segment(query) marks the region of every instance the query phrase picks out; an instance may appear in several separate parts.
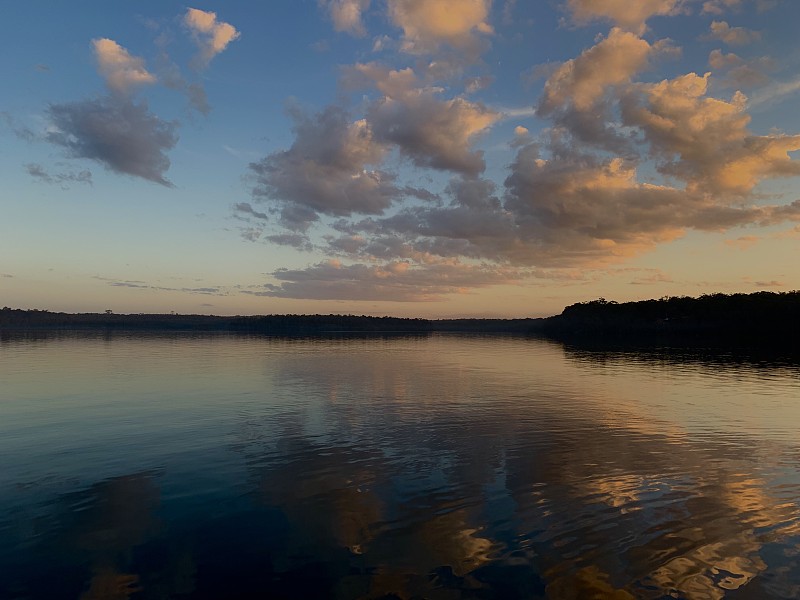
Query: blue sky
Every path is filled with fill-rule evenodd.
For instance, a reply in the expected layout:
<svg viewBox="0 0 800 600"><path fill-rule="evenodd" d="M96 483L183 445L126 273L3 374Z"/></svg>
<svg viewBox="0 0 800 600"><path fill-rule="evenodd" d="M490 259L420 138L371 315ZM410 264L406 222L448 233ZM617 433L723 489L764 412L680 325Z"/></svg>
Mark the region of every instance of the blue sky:
<svg viewBox="0 0 800 600"><path fill-rule="evenodd" d="M800 50L795 31L800 5L792 0L566 0L543 3L506 0L281 0L269 3L83 2L9 2L3 23L0 65L8 83L0 97L0 208L0 302L7 306L73 311L239 313L353 313L422 316L536 316L559 312L565 304L601 296L621 300L672 295L798 289L800 137Z"/></svg>

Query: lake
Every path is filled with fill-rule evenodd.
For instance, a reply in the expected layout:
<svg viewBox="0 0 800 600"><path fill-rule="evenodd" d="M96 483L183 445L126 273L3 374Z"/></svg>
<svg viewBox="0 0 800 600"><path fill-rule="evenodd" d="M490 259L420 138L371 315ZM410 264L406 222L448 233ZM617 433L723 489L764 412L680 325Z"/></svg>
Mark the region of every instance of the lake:
<svg viewBox="0 0 800 600"><path fill-rule="evenodd" d="M498 336L439 335L293 340L221 335L63 334L4 335L0 340L0 597L18 599L233 598L615 598L800 598L800 362L788 356L757 357L712 351L586 350L541 340Z"/></svg>

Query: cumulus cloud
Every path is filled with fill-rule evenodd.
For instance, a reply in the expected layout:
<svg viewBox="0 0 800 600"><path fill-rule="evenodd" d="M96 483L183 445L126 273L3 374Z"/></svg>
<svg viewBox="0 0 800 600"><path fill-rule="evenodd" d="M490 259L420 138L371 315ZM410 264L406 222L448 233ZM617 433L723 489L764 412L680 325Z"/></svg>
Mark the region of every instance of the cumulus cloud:
<svg viewBox="0 0 800 600"><path fill-rule="evenodd" d="M775 61L768 57L760 57L750 60L746 60L733 53L726 54L719 49L711 51L709 58L709 66L719 72L724 72L723 83L729 87L740 89L761 86L770 81L767 73L775 69Z"/></svg>
<svg viewBox="0 0 800 600"><path fill-rule="evenodd" d="M691 73L686 75L654 84L640 84L636 92L629 95L623 104L623 115L626 123L641 129L650 145L653 155L660 160L658 168L664 174L676 177L686 182L689 190L710 194L730 201L748 195L761 180L768 177L793 176L800 174L800 162L791 159L789 153L800 149L800 135L773 134L760 136L752 134L747 128L751 118L746 112L747 98L739 91L728 101L706 96L710 74L702 76Z"/></svg>
<svg viewBox="0 0 800 600"><path fill-rule="evenodd" d="M633 33L626 32L618 28L613 28L608 36L576 58L567 61L557 68L547 80L539 107L540 114L546 115L559 108L570 105L579 110L587 110L593 107L603 96L609 87L629 82L633 76L647 66L649 58L653 51L653 46Z"/></svg>
<svg viewBox="0 0 800 600"><path fill-rule="evenodd" d="M491 0L388 0L389 15L393 23L403 30L403 50L410 53L419 54L435 52L444 44L462 52L472 59L479 53L482 47L482 36L494 32L488 21Z"/></svg>
<svg viewBox="0 0 800 600"><path fill-rule="evenodd" d="M394 144L417 166L454 171L477 176L485 167L482 151L470 149L473 138L487 129L501 117L498 113L478 103L473 103L461 98L442 100L435 90L419 90L399 98L385 97L371 106L368 112L368 117L378 138L384 142Z"/></svg>
<svg viewBox="0 0 800 600"><path fill-rule="evenodd" d="M485 168L482 152L472 149L472 142L480 134L485 131L501 117L499 113L479 103L475 103L462 98L442 99L440 88L418 87L416 77L411 69L393 70L375 63L359 64L345 72L345 78L352 86L358 80L358 76L371 81L385 96L369 105L367 117L377 139L383 143L394 145L417 166L454 171L474 176Z"/></svg>
<svg viewBox="0 0 800 600"><path fill-rule="evenodd" d="M127 93L134 87L145 84L151 84L156 82L156 77L146 70L143 58L132 56L128 51L113 40L106 38L92 40L93 49L100 74L104 77L109 88L114 92L123 94Z"/></svg>
<svg viewBox="0 0 800 600"><path fill-rule="evenodd" d="M493 183L485 180L456 179L447 187L451 200L447 205L408 207L389 217L338 224L337 228L348 234L330 244L339 252L370 260L408 260L418 265L449 257L491 261L495 264L555 268L597 266L635 255L682 236L688 228L717 231L748 224L767 225L800 218L800 201L789 205L729 205L714 196L682 188L640 182L635 164L620 158L601 158L575 149L564 131L545 144L548 153L543 155L539 144L530 144L520 149L505 183L505 193L498 196Z"/></svg>
<svg viewBox="0 0 800 600"><path fill-rule="evenodd" d="M745 61L734 53L730 53L726 54L719 49L715 49L710 53L708 61L710 66L714 69L721 70L742 65Z"/></svg>
<svg viewBox="0 0 800 600"><path fill-rule="evenodd" d="M65 149L70 157L94 160L112 171L139 177L167 186L173 185L164 175L171 164L166 153L174 147L177 142L176 123L164 121L150 112L145 102L136 103L129 99L110 96L71 103L53 104L47 109L52 126L44 139Z"/></svg>
<svg viewBox="0 0 800 600"><path fill-rule="evenodd" d="M382 161L386 148L374 139L372 128L366 120L351 121L344 109L329 107L318 115L308 116L297 110L293 110L295 141L289 150L272 153L257 163L251 163L250 168L256 182L253 192L256 198L276 202L283 206L281 220L285 226L296 231L306 230L318 217L319 213L336 216L348 216L354 213L379 214L390 206L399 193L394 176L381 170L366 168Z"/></svg>
<svg viewBox="0 0 800 600"><path fill-rule="evenodd" d="M761 38L761 33L741 27L730 27L728 23L724 21L713 21L710 26L710 31L702 38L706 40L718 40L730 45L745 45L758 40Z"/></svg>
<svg viewBox="0 0 800 600"><path fill-rule="evenodd" d="M665 42L658 42L652 45L637 35L614 27L607 36L575 58L555 67L545 83L544 90L537 107L537 115L552 118L558 126L568 129L574 137L585 143L601 147L620 155L631 156L636 153L631 147L630 132L623 132L617 125L614 113L619 99L631 83L635 75L647 68L652 57L666 48Z"/></svg>
<svg viewBox="0 0 800 600"><path fill-rule="evenodd" d="M341 300L359 300L413 302L442 300L447 295L467 292L472 289L489 285L510 284L518 283L522 277L518 271L512 268L489 265L476 265L451 261L425 265L414 265L406 261L394 261L381 264L342 264L339 260L331 259L303 269L279 269L271 274L279 281L279 285L267 284L262 291L252 292L257 295L290 298Z"/></svg>
<svg viewBox="0 0 800 600"><path fill-rule="evenodd" d="M342 32L346 32L359 37L366 35L366 31L362 19L362 14L369 8L370 0L319 0L320 5L326 7L329 13L336 31Z"/></svg>
<svg viewBox="0 0 800 600"><path fill-rule="evenodd" d="M200 67L204 67L217 55L224 51L229 44L239 38L240 34L232 24L217 20L217 13L193 8L188 8L184 18L184 23L190 30L199 49L199 54L196 59L196 64Z"/></svg>
<svg viewBox="0 0 800 600"><path fill-rule="evenodd" d="M646 27L646 21L653 16L673 15L681 11L685 3L685 0L638 0L634 2L627 0L568 0L567 5L576 24L583 25L596 20L607 20L624 29L642 34Z"/></svg>
<svg viewBox="0 0 800 600"><path fill-rule="evenodd" d="M487 41L490 2L386 0L390 19L403 30L402 50L418 55L412 69L371 62L343 68L340 82L345 91L371 90L360 102L361 119L333 106L312 117L295 110L295 141L288 150L271 154L249 168L255 181L254 198L269 202L285 231L264 238L274 243L319 251L340 258L305 268L275 271L275 282L254 293L277 297L425 301L487 285L500 285L590 267L595 268L636 255L683 236L690 229L721 232L744 226L764 226L800 220L800 203L770 204L756 192L762 180L800 174L792 153L800 150L800 137L776 132L761 136L749 131L748 99L740 91L722 99L709 94L710 75L687 74L655 83L639 81L658 57L676 51L668 40L648 41L642 37L650 17L681 13L691 8L689 0L568 0L567 5L577 25L605 19L615 26L581 54L549 69L540 99L523 113L488 107L465 97L486 83L448 70L448 51L473 55ZM475 141L499 121L516 115L546 120L546 128L517 126L507 146L517 152L501 185L482 178L486 162ZM381 166L397 154L414 167L451 172L454 177L440 195L403 185ZM709 55L709 64L726 84L759 85L755 71L767 71L768 59L748 59L718 49ZM455 94L433 84L445 76L464 85L467 93ZM667 284L667 276L647 274L632 283ZM733 10L738 3L722 1L713 5ZM357 20L342 29L358 34ZM737 29L717 30L721 40ZM333 12L333 1L322 4ZM367 4L357 3L355 14ZM245 207L240 214L253 217Z"/></svg>

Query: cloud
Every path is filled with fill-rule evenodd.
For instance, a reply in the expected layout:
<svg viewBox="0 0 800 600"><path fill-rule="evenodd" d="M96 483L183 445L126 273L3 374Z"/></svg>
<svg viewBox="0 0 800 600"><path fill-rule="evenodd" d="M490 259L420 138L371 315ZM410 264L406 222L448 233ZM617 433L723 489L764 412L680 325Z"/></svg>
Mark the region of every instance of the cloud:
<svg viewBox="0 0 800 600"><path fill-rule="evenodd" d="M505 208L513 214L517 231L515 237L528 242L506 250L510 259L538 264L584 264L599 263L637 254L660 243L677 239L695 215L698 207L693 206L693 199L675 188L639 183L634 165L620 158L603 159L582 153L556 141L551 144L551 157L543 157L535 145L521 148L506 180L507 194Z"/></svg>
<svg viewBox="0 0 800 600"><path fill-rule="evenodd" d="M267 284L262 291L250 292L256 295L288 298L412 302L443 300L447 295L465 293L472 289L491 285L514 284L521 280L521 274L515 269L490 265L473 265L452 261L429 265L415 266L405 261L394 261L376 265L359 263L346 265L337 260L328 260L304 269L279 269L271 274L279 281L279 285Z"/></svg>
<svg viewBox="0 0 800 600"><path fill-rule="evenodd" d="M753 282L753 285L760 288L786 287L786 283L780 281L774 280L769 281L757 281Z"/></svg>
<svg viewBox="0 0 800 600"><path fill-rule="evenodd" d="M493 183L484 180L454 179L447 188L451 201L448 205L407 207L388 217L336 225L339 230L349 235L331 243L337 252L368 260L408 260L418 265L448 257L490 261L495 264L554 268L598 266L633 256L680 237L689 229L720 231L748 224L764 225L800 219L800 201L789 205L761 206L738 205L728 206L716 197L680 188L639 182L635 164L620 158L604 158L581 152L579 143L573 146L566 132L553 133L554 139L543 145L549 154L543 155L538 144L530 144L520 148L505 184L505 194L498 196Z"/></svg>
<svg viewBox="0 0 800 600"><path fill-rule="evenodd" d="M739 12L745 4L745 0L706 0L703 4L702 12L705 14L711 14L720 15L730 11ZM763 12L772 8L777 4L777 0L754 0L754 4L759 12Z"/></svg>
<svg viewBox="0 0 800 600"><path fill-rule="evenodd" d="M759 242L761 239L760 237L752 235L742 236L735 239L724 240L724 244L743 250L747 250Z"/></svg>
<svg viewBox="0 0 800 600"><path fill-rule="evenodd" d="M157 57L157 71L160 82L169 89L177 91L185 95L189 103L189 107L201 114L207 116L211 109L204 87L200 82L192 82L183 75L180 68L170 57L168 51L168 46L171 40L171 36L164 32L156 36L155 43L159 50Z"/></svg>
<svg viewBox="0 0 800 600"><path fill-rule="evenodd" d="M404 34L402 50L414 54L426 54L436 52L444 44L465 54L466 60L473 60L483 47L482 36L493 33L492 27L487 23L492 0L388 0L389 16L393 23L402 29Z"/></svg>
<svg viewBox="0 0 800 600"><path fill-rule="evenodd" d="M761 38L761 33L741 27L730 27L728 23L724 21L713 21L710 26L710 32L701 38L705 40L719 40L729 45L745 45L758 40Z"/></svg>
<svg viewBox="0 0 800 600"><path fill-rule="evenodd" d="M775 69L775 61L767 57L761 57L747 61L733 53L724 54L721 50L717 49L711 52L709 56L709 65L714 69L725 73L723 81L727 86L739 89L765 85L769 80L767 73Z"/></svg>
<svg viewBox="0 0 800 600"><path fill-rule="evenodd" d="M648 67L651 59L655 54L667 50L666 42L658 42L652 45L637 35L614 27L607 36L575 58L567 61L553 69L545 84L543 93L537 105L537 116L552 118L556 124L568 130L573 136L581 141L627 157L635 156L630 133L620 130L615 112L618 108L618 101L630 85L635 75Z"/></svg>
<svg viewBox="0 0 800 600"><path fill-rule="evenodd" d="M170 287L155 285L142 281L120 280L98 276L94 278L106 282L107 286L156 291L180 292L184 293L217 296L226 296L230 294L227 289L220 286L198 287Z"/></svg>
<svg viewBox="0 0 800 600"><path fill-rule="evenodd" d="M720 49L715 49L710 53L708 61L710 66L714 69L722 70L738 66L743 64L744 60L737 55L733 53L724 54Z"/></svg>
<svg viewBox="0 0 800 600"><path fill-rule="evenodd" d="M539 113L546 115L560 108L571 106L580 111L589 110L601 100L609 87L629 82L634 75L646 67L654 48L646 41L636 35L614 27L608 36L576 58L567 61L557 68L545 83L544 93L539 104Z"/></svg>
<svg viewBox="0 0 800 600"><path fill-rule="evenodd" d="M753 95L749 103L752 108L767 106L782 101L788 96L800 91L800 77L791 81L775 83Z"/></svg>
<svg viewBox="0 0 800 600"><path fill-rule="evenodd" d="M92 185L92 175L90 171L86 170L78 172L67 172L51 174L41 165L36 163L28 163L24 166L29 175L39 181L49 184L61 185L66 188L68 183L84 183Z"/></svg>
<svg viewBox="0 0 800 600"><path fill-rule="evenodd" d="M362 14L369 8L370 0L318 0L320 5L326 7L333 22L336 31L349 33L358 37L363 37L366 33L362 19Z"/></svg>
<svg viewBox="0 0 800 600"><path fill-rule="evenodd" d="M392 70L376 63L358 64L343 73L346 85L356 86L360 80L371 81L385 97L371 103L367 110L367 119L377 140L384 144L394 145L417 166L458 172L475 176L485 168L482 152L472 150L471 145L473 140L501 118L501 114L479 103L471 102L463 98L441 99L441 88L418 87L416 78L412 69Z"/></svg>
<svg viewBox="0 0 800 600"><path fill-rule="evenodd" d="M747 98L741 91L722 99L709 94L711 75L688 73L662 81L640 80L658 57L678 53L669 40L644 40L648 18L688 12L691 2L679 0L568 0L574 23L608 20L615 25L575 58L549 68L542 95L534 106L519 113L470 101L465 95L487 83L450 70L450 53L469 55L471 61L487 43L490 2L424 2L420 0L386 0L390 18L403 31L402 50L416 55L413 68L369 62L342 68L340 84L345 91L369 90L359 101L362 119L334 106L312 116L293 109L295 139L289 150L275 152L250 166L255 201L269 202L269 213L284 230L263 237L270 242L339 257L301 269L281 269L272 274L276 280L253 294L292 298L428 301L486 285L500 285L619 262L684 236L690 230L724 232L734 228L800 221L800 203L770 204L756 189L766 179L800 174L792 153L800 149L800 136L751 133ZM475 141L500 120L538 116L537 128L518 125L508 143L495 145L517 151L501 185L481 178L487 164ZM716 49L708 59L723 84L758 85L757 71L768 71L768 58L746 59ZM450 172L454 177L439 195L403 185L383 166L398 155L416 168ZM634 277L632 284L664 285L672 280L661 272ZM465 86L462 94L433 84L447 75L449 84ZM249 203L240 214L252 218Z"/></svg>
<svg viewBox="0 0 800 600"><path fill-rule="evenodd" d="M637 277L629 282L630 285L649 285L667 283L674 283L672 277L657 269L644 269L650 274Z"/></svg>
<svg viewBox="0 0 800 600"><path fill-rule="evenodd" d="M234 212L255 217L264 220L269 220L269 216L262 212L257 211L248 203L241 202L234 205Z"/></svg>
<svg viewBox="0 0 800 600"><path fill-rule="evenodd" d="M387 148L374 139L372 128L366 120L351 121L345 111L336 107L329 107L315 116L308 116L297 110L293 110L295 141L289 150L272 153L260 161L250 164L250 171L256 182L253 191L255 199L272 201L283 205L281 217L284 226L296 231L302 231L319 218L318 213L335 216L348 216L355 213L366 214L380 214L390 206L399 193L392 175L383 171L367 169L368 165L378 165L382 160Z"/></svg>
<svg viewBox="0 0 800 600"><path fill-rule="evenodd" d="M239 38L240 34L231 24L218 20L215 12L201 10L189 7L184 17L184 23L192 33L194 40L199 49L199 54L196 60L197 67L205 67L217 55L224 51L229 44Z"/></svg>
<svg viewBox="0 0 800 600"><path fill-rule="evenodd" d="M747 128L751 118L746 112L747 98L738 91L729 101L706 96L710 74L702 76L692 73L654 84L641 84L623 102L623 117L626 124L640 128L649 144L653 155L659 160L658 170L666 175L679 178L687 183L689 191L711 194L728 202L748 195L763 178L794 176L800 174L800 163L791 159L789 153L800 149L800 135L773 134L760 136L750 133Z"/></svg>
<svg viewBox="0 0 800 600"><path fill-rule="evenodd" d="M624 29L638 33L643 33L646 28L646 21L653 16L660 16L673 15L679 13L685 4L684 0L638 0L634 2L627 0L567 0L567 6L571 13L574 22L579 25L584 25L596 20L607 20Z"/></svg>
<svg viewBox="0 0 800 600"><path fill-rule="evenodd" d="M146 102L136 103L126 98L102 97L78 102L50 105L47 112L51 122L51 130L45 135L47 141L65 149L70 157L94 160L112 171L139 177L170 187L172 183L164 175L171 165L166 152L174 147L178 139L175 122L166 122L149 112Z"/></svg>
<svg viewBox="0 0 800 600"><path fill-rule="evenodd" d="M162 66L159 73L161 81L166 87L184 94L188 101L191 108L204 115L208 115L211 109L205 89L200 83L191 83L182 75L178 66L171 62L166 52L162 52L161 57Z"/></svg>
<svg viewBox="0 0 800 600"><path fill-rule="evenodd" d="M133 88L140 85L156 83L156 77L147 71L142 58L130 55L128 51L113 40L106 38L92 39L93 48L99 71L106 81L109 88L115 93L126 94Z"/></svg>
<svg viewBox="0 0 800 600"><path fill-rule="evenodd" d="M473 94L489 87L494 80L494 77L489 75L482 75L484 76L479 76L467 78L464 83L464 89L466 94Z"/></svg>
<svg viewBox="0 0 800 600"><path fill-rule="evenodd" d="M731 10L737 10L741 8L742 4L742 0L708 0L703 3L702 13L707 14L714 14L719 15Z"/></svg>
<svg viewBox="0 0 800 600"><path fill-rule="evenodd" d="M501 116L486 106L459 98L444 100L440 99L437 92L432 90L420 90L398 99L386 97L371 106L367 116L379 141L395 144L416 166L453 171L476 176L485 168L482 152L471 150L471 142L479 134L485 131Z"/></svg>
<svg viewBox="0 0 800 600"><path fill-rule="evenodd" d="M281 234L273 234L265 237L268 241L274 244L285 246L289 246L302 251L309 251L313 250L313 246L307 236L303 234L293 233L285 233Z"/></svg>

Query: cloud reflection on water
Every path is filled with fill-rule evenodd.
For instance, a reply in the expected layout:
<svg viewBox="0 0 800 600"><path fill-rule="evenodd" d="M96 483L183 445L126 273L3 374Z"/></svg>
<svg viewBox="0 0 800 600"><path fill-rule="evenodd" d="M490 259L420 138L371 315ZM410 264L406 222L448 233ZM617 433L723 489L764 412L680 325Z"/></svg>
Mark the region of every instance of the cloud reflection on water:
<svg viewBox="0 0 800 600"><path fill-rule="evenodd" d="M227 468L243 464L242 479L231 489L213 489L221 499L195 505L190 497L162 493L172 476L167 468L103 480L52 499L31 520L37 527L16 529L18 560L37 559L45 573L63 574L72 567L84 598L212 597L216 593L349 598L655 598L720 599L737 589L752 598L793 597L800 591L798 552L800 512L796 445L737 429L721 420L698 429L652 410L654 398L637 397L637 378L656 378L664 387L694 395L672 364L618 360L631 375L622 381L618 372L571 362L557 345L510 338L441 337L407 340L249 341L238 378L270 383L260 403L246 403L231 391L225 397L234 416ZM216 352L242 352L241 341L221 339L209 346ZM199 453L190 464L196 473L212 476L212 463ZM746 369L736 365L737 386L759 386ZM789 394L797 384L791 377L777 382ZM29 597L45 597L38 587L28 587ZM8 581L25 579L24 569ZM124 350L115 339L115 357Z"/></svg>

